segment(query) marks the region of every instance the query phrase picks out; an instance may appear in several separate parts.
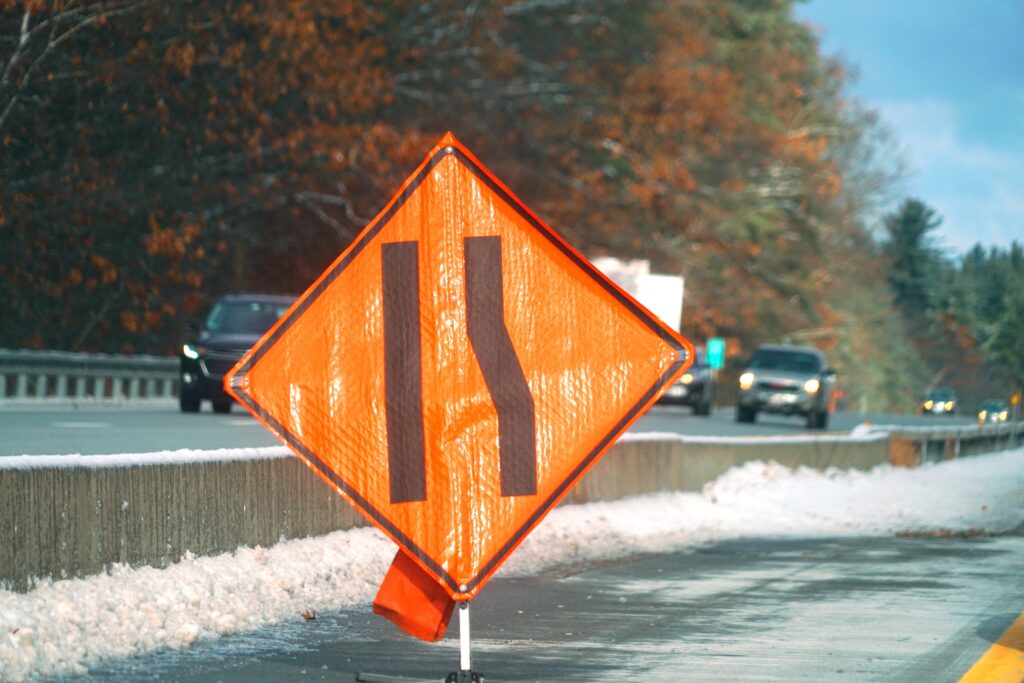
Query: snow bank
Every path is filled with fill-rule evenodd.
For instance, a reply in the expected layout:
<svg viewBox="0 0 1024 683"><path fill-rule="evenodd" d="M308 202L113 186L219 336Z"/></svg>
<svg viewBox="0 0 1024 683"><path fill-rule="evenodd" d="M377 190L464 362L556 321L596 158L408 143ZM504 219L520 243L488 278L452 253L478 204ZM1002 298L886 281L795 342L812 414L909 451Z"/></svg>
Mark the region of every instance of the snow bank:
<svg viewBox="0 0 1024 683"><path fill-rule="evenodd" d="M610 502L555 508L499 572L506 575L535 573L559 565L662 551L741 537L795 537L871 535L937 530L1001 533L1024 526L1024 449L928 465L914 470L880 466L868 472L785 468L775 463L750 462L710 482L700 494L663 493ZM323 611L369 603L393 555L395 547L376 530L356 529L311 539L283 542L271 548L243 549L216 557L188 557L166 569L116 567L109 575L45 583L26 594L0 591L0 677L12 681L64 673L83 673L100 659L133 655L164 648L185 648L195 642L298 617L306 610Z"/></svg>
<svg viewBox="0 0 1024 683"><path fill-rule="evenodd" d="M865 429L859 425L847 433L840 433L748 436L715 436L687 435L674 432L627 432L617 440L622 442L641 441L673 441L683 443L720 444L747 446L766 445L781 445L807 443L871 443L885 440L889 438L888 432L871 427Z"/></svg>
<svg viewBox="0 0 1024 683"><path fill-rule="evenodd" d="M137 453L102 455L83 455L79 454L59 455L25 455L4 457L0 458L0 469L24 469L44 467L106 468L164 464L184 464L200 462L215 462L248 459L265 459L293 457L292 453L286 446L270 446L269 447L231 448L204 450L184 449L143 453Z"/></svg>

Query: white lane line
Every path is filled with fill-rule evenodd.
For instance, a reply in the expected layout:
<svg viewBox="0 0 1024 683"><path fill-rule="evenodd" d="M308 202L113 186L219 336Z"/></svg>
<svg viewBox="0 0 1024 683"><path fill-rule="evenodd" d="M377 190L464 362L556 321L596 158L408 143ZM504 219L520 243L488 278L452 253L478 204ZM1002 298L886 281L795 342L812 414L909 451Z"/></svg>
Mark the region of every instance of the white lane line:
<svg viewBox="0 0 1024 683"><path fill-rule="evenodd" d="M226 420L222 423L228 426L262 426L259 422L251 418L241 418L237 419L232 419Z"/></svg>
<svg viewBox="0 0 1024 683"><path fill-rule="evenodd" d="M89 429L94 428L107 428L112 427L112 423L89 421L56 421L51 423L51 427L64 428L68 428L72 429L81 428Z"/></svg>

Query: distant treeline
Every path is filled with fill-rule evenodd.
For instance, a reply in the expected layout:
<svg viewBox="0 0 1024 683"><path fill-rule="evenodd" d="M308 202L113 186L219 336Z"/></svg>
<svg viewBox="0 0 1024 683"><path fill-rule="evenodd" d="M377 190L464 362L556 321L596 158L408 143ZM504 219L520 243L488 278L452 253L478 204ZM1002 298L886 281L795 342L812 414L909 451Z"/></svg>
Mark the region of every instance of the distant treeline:
<svg viewBox="0 0 1024 683"><path fill-rule="evenodd" d="M956 265L928 248L927 305L920 305L892 265L900 251L875 221L891 203L901 167L875 114L843 96L846 67L821 55L814 31L796 20L789 0L681 0L355 1L124 0L85 2L12 0L0 6L0 346L138 353L173 353L183 322L198 317L213 298L230 290L301 292L363 228L442 133L450 129L568 241L585 254L651 259L656 270L687 277L684 332L696 341L724 335L736 362L758 342L788 339L826 348L841 374L848 400L872 409L909 408L928 383L969 367L986 377L985 363L1023 379L1010 337L1021 301L986 274L998 264L1008 286L1021 278L1019 253L977 252ZM942 353L920 346L942 338Z"/></svg>
<svg viewBox="0 0 1024 683"><path fill-rule="evenodd" d="M954 386L974 404L986 397L1006 398L1024 383L1024 247L1015 241L1008 249L975 247L956 261L941 253L931 234L942 221L935 211L919 200L908 199L884 219L885 236L882 250L895 303L924 370L932 373L927 386Z"/></svg>

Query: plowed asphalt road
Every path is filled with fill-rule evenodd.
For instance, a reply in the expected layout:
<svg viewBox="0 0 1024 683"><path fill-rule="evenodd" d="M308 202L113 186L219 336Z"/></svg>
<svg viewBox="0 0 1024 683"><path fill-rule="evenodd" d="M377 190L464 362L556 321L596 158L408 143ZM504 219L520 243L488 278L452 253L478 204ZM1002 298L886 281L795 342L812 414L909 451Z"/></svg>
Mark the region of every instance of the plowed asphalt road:
<svg viewBox="0 0 1024 683"><path fill-rule="evenodd" d="M136 453L183 449L212 449L279 445L272 435L238 406L228 415L210 413L208 405L201 414L181 414L175 403L160 402L149 406L128 403L107 407L62 405L40 406L0 404L0 456L29 454L38 455ZM670 432L706 436L798 435L807 432L802 418L761 415L755 424L736 424L732 408L719 408L709 417L694 417L686 407L655 406L631 427L633 432ZM832 416L829 431L844 432L863 422L912 426L974 424L971 416L925 417L913 415L868 415L840 412Z"/></svg>
<svg viewBox="0 0 1024 683"><path fill-rule="evenodd" d="M754 540L723 543L694 550L584 568L567 575L493 580L471 605L473 668L490 681L817 681L927 683L957 680L994 644L1024 609L1024 535L995 538L887 538L820 540ZM405 636L367 608L320 615L316 622L301 619L175 652L124 661L91 673L91 681L270 682L285 681L353 681L357 670L438 682L459 663L457 618L441 642L431 645Z"/></svg>

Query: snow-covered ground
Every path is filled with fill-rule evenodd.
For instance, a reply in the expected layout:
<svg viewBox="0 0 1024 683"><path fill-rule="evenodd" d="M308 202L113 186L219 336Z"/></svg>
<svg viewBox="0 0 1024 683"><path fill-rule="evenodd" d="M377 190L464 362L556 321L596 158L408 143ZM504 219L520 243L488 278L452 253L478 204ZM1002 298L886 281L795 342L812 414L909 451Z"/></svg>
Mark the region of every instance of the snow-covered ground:
<svg viewBox="0 0 1024 683"><path fill-rule="evenodd" d="M901 532L940 531L995 534L1024 528L1024 449L930 465L912 470L880 466L868 472L785 468L775 463L753 462L729 471L697 493L668 493L642 496L619 501L555 508L503 567L498 575L523 575L573 563L667 550L737 538L889 535ZM375 529L355 529L316 538L284 542L269 548L247 548L215 557L190 557L166 569L116 567L110 574L41 584L28 594L0 591L0 680L16 681L62 673L84 673L97 661L167 648L185 648L194 643L294 618L306 610L321 611L369 604L394 554L394 545Z"/></svg>

